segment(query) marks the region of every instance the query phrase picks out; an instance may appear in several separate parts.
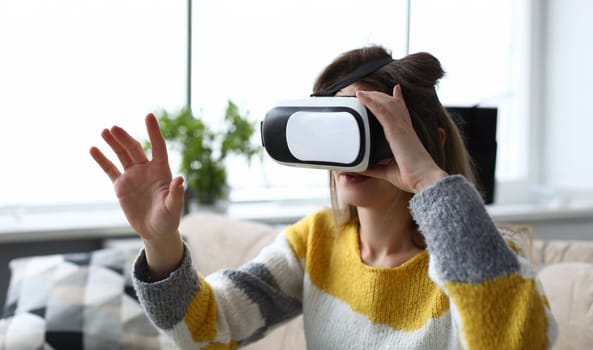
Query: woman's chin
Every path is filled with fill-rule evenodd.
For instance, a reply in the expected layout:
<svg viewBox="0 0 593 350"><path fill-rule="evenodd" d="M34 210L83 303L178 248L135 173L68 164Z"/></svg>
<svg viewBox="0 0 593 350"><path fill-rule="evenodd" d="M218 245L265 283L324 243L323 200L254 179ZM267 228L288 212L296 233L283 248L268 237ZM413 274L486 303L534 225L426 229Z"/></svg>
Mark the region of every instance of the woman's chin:
<svg viewBox="0 0 593 350"><path fill-rule="evenodd" d="M359 198L343 198L343 202L350 205L361 208L373 208L375 204L371 201L367 199Z"/></svg>

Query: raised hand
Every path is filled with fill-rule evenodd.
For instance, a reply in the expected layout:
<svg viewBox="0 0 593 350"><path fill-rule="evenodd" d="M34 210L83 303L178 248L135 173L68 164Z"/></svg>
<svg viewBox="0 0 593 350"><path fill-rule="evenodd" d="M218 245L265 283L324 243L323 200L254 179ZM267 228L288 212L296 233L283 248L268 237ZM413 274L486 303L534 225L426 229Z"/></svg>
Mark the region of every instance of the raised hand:
<svg viewBox="0 0 593 350"><path fill-rule="evenodd" d="M390 182L395 186L407 192L417 193L428 187L443 177L447 175L434 161L422 144L413 127L400 86L395 85L392 96L379 92L358 90L356 94L358 100L369 108L381 123L387 140L394 155L394 159L387 160L364 172L365 175L381 178Z"/></svg>
<svg viewBox="0 0 593 350"><path fill-rule="evenodd" d="M101 135L117 156L123 168L123 172L96 147L90 148L90 153L112 182L119 202L130 225L144 239L149 266L156 271L156 275L167 274L181 258L182 247L178 229L183 203L183 177L172 178L165 142L160 132L157 120L154 115L148 114L145 121L152 148L152 159L149 160L140 143L129 135L125 130L116 126L102 131Z"/></svg>

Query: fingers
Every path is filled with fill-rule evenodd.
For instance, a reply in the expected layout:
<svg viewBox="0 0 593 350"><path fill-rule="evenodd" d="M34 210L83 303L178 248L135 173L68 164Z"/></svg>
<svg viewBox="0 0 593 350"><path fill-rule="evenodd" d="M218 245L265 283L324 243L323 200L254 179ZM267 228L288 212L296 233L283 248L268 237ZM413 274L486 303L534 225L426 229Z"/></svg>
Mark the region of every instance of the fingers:
<svg viewBox="0 0 593 350"><path fill-rule="evenodd" d="M104 129L101 134L102 137L114 152L125 170L135 165L148 163L149 160L140 142L139 142L131 136L123 129L114 125L111 129ZM167 152L165 142L160 132L158 122L154 115L150 114L146 116L146 126L153 149L154 158L167 161ZM90 151L92 156L110 178L114 182L121 174L117 167L96 147L92 147Z"/></svg>
<svg viewBox="0 0 593 350"><path fill-rule="evenodd" d="M133 162L125 148L116 140L109 129L104 129L101 134L102 137L111 148L117 156L124 168L126 169L133 165Z"/></svg>
<svg viewBox="0 0 593 350"><path fill-rule="evenodd" d="M91 147L90 153L93 158L108 176L113 183L121 174L117 168L99 149L95 147Z"/></svg>
<svg viewBox="0 0 593 350"><path fill-rule="evenodd" d="M114 126L110 129L104 129L101 135L103 138L109 145L115 153L120 161L124 169L126 169L136 164L142 164L148 162L148 159L140 143L133 138L123 129L117 126Z"/></svg>
<svg viewBox="0 0 593 350"><path fill-rule="evenodd" d="M394 87L392 96L378 91L368 91L356 90L356 97L372 111L376 115L380 115L382 116L392 110L396 107L407 111L407 108L400 84Z"/></svg>
<svg viewBox="0 0 593 350"><path fill-rule="evenodd" d="M358 90L356 92L356 96L359 100L362 103L370 109L372 113L380 119L384 114L388 112L387 103L392 96L379 92L375 91L364 91Z"/></svg>
<svg viewBox="0 0 593 350"><path fill-rule="evenodd" d="M124 148L133 164L139 164L148 162L148 159L141 144L132 137L123 129L117 126L113 126L110 131L112 135L120 145Z"/></svg>
<svg viewBox="0 0 593 350"><path fill-rule="evenodd" d="M393 96L377 91L357 91L356 95L360 102L367 106L370 110L380 122L387 136L391 134L402 132L408 133L413 130L412 124L400 85L395 85L393 92Z"/></svg>
<svg viewBox="0 0 593 350"><path fill-rule="evenodd" d="M152 155L153 159L158 160L168 160L166 145L165 141L161 133L156 117L152 114L148 114L146 117L145 122L147 130L152 147Z"/></svg>

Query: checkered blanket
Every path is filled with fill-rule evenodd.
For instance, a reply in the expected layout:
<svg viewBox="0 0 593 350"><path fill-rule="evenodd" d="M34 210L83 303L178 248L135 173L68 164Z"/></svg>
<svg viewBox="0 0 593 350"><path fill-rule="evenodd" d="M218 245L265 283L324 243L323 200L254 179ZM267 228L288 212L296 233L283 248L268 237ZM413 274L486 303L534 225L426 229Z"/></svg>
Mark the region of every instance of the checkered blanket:
<svg viewBox="0 0 593 350"><path fill-rule="evenodd" d="M10 262L11 276L7 298L0 325L0 350L24 349L90 349L177 349L170 340L158 332L145 315L139 304L131 283L131 267L139 250L126 248L110 248L87 253L41 256L14 259Z"/></svg>

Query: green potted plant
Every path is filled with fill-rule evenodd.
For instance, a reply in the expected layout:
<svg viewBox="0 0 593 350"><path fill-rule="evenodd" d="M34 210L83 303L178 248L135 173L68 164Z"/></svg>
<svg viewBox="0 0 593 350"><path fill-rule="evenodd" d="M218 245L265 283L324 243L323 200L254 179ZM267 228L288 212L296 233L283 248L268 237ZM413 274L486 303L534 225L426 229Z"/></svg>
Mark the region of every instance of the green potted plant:
<svg viewBox="0 0 593 350"><path fill-rule="evenodd" d="M157 114L162 134L169 148L180 153L181 157L180 171L185 178L186 186L186 204L184 212L188 212L189 202L195 199L200 205L215 206L222 200L228 197L228 189L225 159L230 153L246 157L249 162L253 156L260 151L260 146L253 144L251 140L255 130L256 124L241 114L237 105L230 100L227 104L224 119L224 127L220 130L214 130L199 117L195 117L191 109L187 107L174 114L166 111ZM150 147L149 143L145 143L146 147Z"/></svg>

